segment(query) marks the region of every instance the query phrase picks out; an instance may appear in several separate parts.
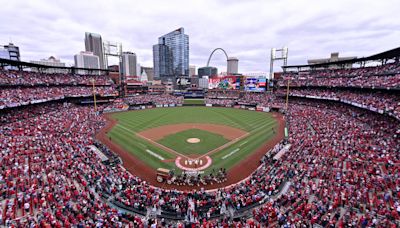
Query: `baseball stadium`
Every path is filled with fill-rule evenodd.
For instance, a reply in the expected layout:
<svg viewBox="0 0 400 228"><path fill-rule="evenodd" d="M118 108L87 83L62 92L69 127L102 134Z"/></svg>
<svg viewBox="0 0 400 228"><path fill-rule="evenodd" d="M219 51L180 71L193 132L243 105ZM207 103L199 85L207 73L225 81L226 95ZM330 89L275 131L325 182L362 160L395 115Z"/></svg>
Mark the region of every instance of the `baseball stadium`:
<svg viewBox="0 0 400 228"><path fill-rule="evenodd" d="M0 9L0 42L9 43L0 47L0 227L59 228L113 227L124 228L250 228L273 227L289 228L400 227L400 48L398 43L400 20L383 20L383 16L399 12L396 3L376 2L361 3L347 11L352 1L346 1L346 7L335 8L339 1L312 4L296 2L244 1L142 1L138 3L99 1L66 2L40 0L36 1L7 1ZM315 58L328 51L335 51L327 58ZM47 59L27 61L44 56L52 56ZM370 4L376 8L367 11L364 7ZM101 31L103 36L85 30ZM105 36L120 41L108 41ZM316 14L324 9L324 16ZM77 46L86 50L78 52ZM378 10L386 6L384 13Z"/></svg>

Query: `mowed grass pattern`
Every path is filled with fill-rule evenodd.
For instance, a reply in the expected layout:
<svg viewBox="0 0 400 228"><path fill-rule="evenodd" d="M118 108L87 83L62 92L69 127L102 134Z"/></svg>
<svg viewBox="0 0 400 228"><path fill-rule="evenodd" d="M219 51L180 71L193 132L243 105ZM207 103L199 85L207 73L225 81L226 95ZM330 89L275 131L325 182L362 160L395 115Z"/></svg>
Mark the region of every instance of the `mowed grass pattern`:
<svg viewBox="0 0 400 228"><path fill-rule="evenodd" d="M116 113L112 114L112 117L119 122L108 132L108 136L112 137L112 141L119 144L123 148L139 158L148 165L155 169L160 167L165 168L176 168L175 164L163 162L158 158L147 152L149 150L157 154L165 159L173 158L174 156L136 136L135 133L148 129L165 125L185 123L205 123L220 124L238 128L251 133L249 136L212 155L213 165L205 171L207 172L213 168L223 167L228 169L232 167L241 160L245 158L273 136L272 127L276 129L277 123L270 113L250 111L240 109L226 108L194 107L178 107L174 108L162 108Z"/></svg>
<svg viewBox="0 0 400 228"><path fill-rule="evenodd" d="M185 155L196 154L202 155L210 151L223 145L230 141L221 136L221 135L197 129L189 129L191 130L186 130L175 134L169 135L157 141L159 143L180 153ZM189 138L196 138L200 139L200 143L188 143L187 140Z"/></svg>

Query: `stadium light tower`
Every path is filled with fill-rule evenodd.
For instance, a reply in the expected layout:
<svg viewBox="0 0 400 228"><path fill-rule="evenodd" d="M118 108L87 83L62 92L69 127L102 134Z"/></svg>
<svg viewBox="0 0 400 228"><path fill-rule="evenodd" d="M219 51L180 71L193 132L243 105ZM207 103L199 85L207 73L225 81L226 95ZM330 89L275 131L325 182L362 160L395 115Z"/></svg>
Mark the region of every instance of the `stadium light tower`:
<svg viewBox="0 0 400 228"><path fill-rule="evenodd" d="M286 47L284 47L280 49L272 48L271 50L270 67L270 79L274 79L273 70L274 66L274 62L279 60L283 60L283 66L287 66L288 52L288 48Z"/></svg>
<svg viewBox="0 0 400 228"><path fill-rule="evenodd" d="M122 78L123 76L121 68L122 62L122 43L117 42L105 41L103 42L104 56L104 60L105 68L108 69L108 57L118 57L119 75L121 85L123 85L126 79ZM120 92L123 93L122 88L124 86L120 86L121 90Z"/></svg>
<svg viewBox="0 0 400 228"><path fill-rule="evenodd" d="M119 59L119 64L122 60L122 43L117 42L105 41L103 43L104 51L104 55L105 67L108 68L108 57L118 57Z"/></svg>

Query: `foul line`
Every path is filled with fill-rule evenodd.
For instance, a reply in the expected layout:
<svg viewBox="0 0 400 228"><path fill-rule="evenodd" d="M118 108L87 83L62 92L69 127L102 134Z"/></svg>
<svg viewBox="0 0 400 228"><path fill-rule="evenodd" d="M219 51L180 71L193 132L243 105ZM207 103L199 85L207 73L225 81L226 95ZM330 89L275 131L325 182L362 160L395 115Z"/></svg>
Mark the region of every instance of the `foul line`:
<svg viewBox="0 0 400 228"><path fill-rule="evenodd" d="M190 159L189 157L179 153L179 152L176 151L159 143L152 140L138 133L135 133L135 135L161 148L178 156L185 157L183 158Z"/></svg>
<svg viewBox="0 0 400 228"><path fill-rule="evenodd" d="M146 149L146 153L147 152L157 158L161 160L165 160L163 157L156 153L150 150Z"/></svg>
<svg viewBox="0 0 400 228"><path fill-rule="evenodd" d="M248 137L246 136L250 136L252 134L257 134L255 133L266 126L261 126L255 129L250 132L248 132L245 134L217 148L210 151L203 155L199 157L198 158L198 159L203 158L203 157L208 155L209 156L214 153L226 148L236 143L242 139ZM243 144L242 142L243 145L248 142L246 140Z"/></svg>
<svg viewBox="0 0 400 228"><path fill-rule="evenodd" d="M202 155L194 159L199 159L200 159L206 156L210 156L212 154L228 147L236 143L242 139L245 138L251 134L253 134L266 126L260 126L252 131L245 134L241 136L236 138L229 142ZM176 155L176 156L180 156L185 158L188 159L193 159L180 153L153 140L148 138L125 127L118 124L117 126L118 126L128 131L145 140L163 149ZM247 143L247 141L246 141L239 145L241 146Z"/></svg>
<svg viewBox="0 0 400 228"><path fill-rule="evenodd" d="M181 156L187 159L191 159L190 158L174 150L156 142L140 134L135 132L130 129L127 128L119 124L115 126L117 126L123 129L132 133L140 138L141 138L161 148L178 156Z"/></svg>
<svg viewBox="0 0 400 228"><path fill-rule="evenodd" d="M234 154L240 150L240 148L238 148L232 151L228 154L227 154L221 158L223 159L223 160L229 157Z"/></svg>

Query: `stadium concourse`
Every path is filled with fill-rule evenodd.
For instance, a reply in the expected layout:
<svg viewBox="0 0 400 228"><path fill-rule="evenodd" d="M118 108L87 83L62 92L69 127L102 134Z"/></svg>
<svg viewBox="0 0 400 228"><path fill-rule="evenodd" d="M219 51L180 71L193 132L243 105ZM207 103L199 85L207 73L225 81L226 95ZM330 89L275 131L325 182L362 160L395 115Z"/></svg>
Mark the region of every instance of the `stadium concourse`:
<svg viewBox="0 0 400 228"><path fill-rule="evenodd" d="M0 140L0 224L5 226L58 227L114 226L147 227L216 227L246 226L251 227L282 226L287 227L398 227L400 219L400 129L399 110L400 68L398 63L383 66L351 70L335 70L310 72L303 83L296 73L284 74L278 85L286 86L287 79L300 84L290 94L290 104L284 114L289 128L289 150L281 156L275 156L284 146L283 142L270 151L266 151L258 169L245 181L229 188L209 192L203 191L178 191L155 188L125 170L114 153L94 139L94 135L106 124L104 116L94 114L92 105L85 106L76 104L67 98L78 96L90 96L89 87L84 86L95 76L55 75L14 71L0 71L0 82L8 88L1 91ZM273 94L233 93L224 91L210 92L205 102L222 105L260 103L273 107L284 107L283 89ZM152 104L165 104L182 102L182 98L169 95L141 95L137 97L118 100L117 104L98 105L99 112L108 108L140 103L141 98ZM98 96L115 94L115 86L107 76L98 76L102 83L95 84L103 93ZM340 90L329 88L318 88L322 85L346 87ZM393 88L376 92L369 87ZM93 151L93 145L103 153Z"/></svg>

